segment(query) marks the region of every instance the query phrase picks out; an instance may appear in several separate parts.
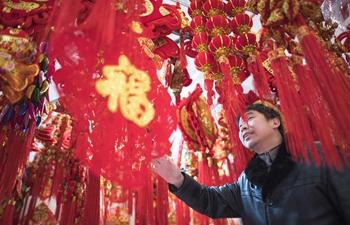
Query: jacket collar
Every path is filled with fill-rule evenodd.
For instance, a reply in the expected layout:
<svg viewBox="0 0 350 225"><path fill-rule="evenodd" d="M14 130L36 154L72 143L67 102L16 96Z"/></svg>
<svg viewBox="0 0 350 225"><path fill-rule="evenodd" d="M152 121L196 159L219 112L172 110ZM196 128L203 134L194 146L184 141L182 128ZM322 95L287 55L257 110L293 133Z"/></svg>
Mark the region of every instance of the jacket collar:
<svg viewBox="0 0 350 225"><path fill-rule="evenodd" d="M262 198L265 202L266 197L270 195L280 182L291 172L294 167L295 163L290 156L286 151L285 143L283 142L279 148L277 155L275 159L269 169L263 160L256 154L254 156L250 161L246 167L245 172L249 181L255 185L262 188Z"/></svg>

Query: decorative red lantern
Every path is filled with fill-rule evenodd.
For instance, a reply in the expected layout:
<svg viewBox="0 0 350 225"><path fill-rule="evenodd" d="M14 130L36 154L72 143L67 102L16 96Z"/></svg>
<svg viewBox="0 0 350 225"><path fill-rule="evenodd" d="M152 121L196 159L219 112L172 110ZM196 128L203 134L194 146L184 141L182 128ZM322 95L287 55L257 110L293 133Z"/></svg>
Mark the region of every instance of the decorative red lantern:
<svg viewBox="0 0 350 225"><path fill-rule="evenodd" d="M199 71L206 72L210 72L212 69L215 62L214 55L210 52L200 52L195 58L194 63L196 67Z"/></svg>
<svg viewBox="0 0 350 225"><path fill-rule="evenodd" d="M202 10L203 8L203 14L208 17L214 17L212 16L222 15L224 14L224 10L225 6L223 2L220 0L207 0L203 5Z"/></svg>
<svg viewBox="0 0 350 225"><path fill-rule="evenodd" d="M215 36L211 41L209 45L209 51L210 51L215 54L215 57L218 58L222 56L228 56L231 52L231 50L233 47L232 39L227 35L217 35L219 36Z"/></svg>
<svg viewBox="0 0 350 225"><path fill-rule="evenodd" d="M206 30L205 27L207 20L204 16L198 16L194 17L190 23L190 26L196 35L197 34L203 32L207 31Z"/></svg>
<svg viewBox="0 0 350 225"><path fill-rule="evenodd" d="M241 53L245 55L249 55L255 51L256 49L256 35L252 33L244 33L246 34L239 35L237 38L235 45L236 50Z"/></svg>
<svg viewBox="0 0 350 225"><path fill-rule="evenodd" d="M191 18L193 18L197 16L203 16L202 9L203 4L202 1L198 0L194 1L192 1L189 6L188 9L188 13Z"/></svg>
<svg viewBox="0 0 350 225"><path fill-rule="evenodd" d="M244 0L229 0L225 6L225 10L228 15L229 16L233 17L240 13L244 13L246 10L246 1Z"/></svg>
<svg viewBox="0 0 350 225"><path fill-rule="evenodd" d="M230 22L233 33L236 34L240 35L244 33L246 33L250 31L253 25L253 23L252 19L249 15L245 13L240 13L242 14L237 14Z"/></svg>
<svg viewBox="0 0 350 225"><path fill-rule="evenodd" d="M217 81L221 80L224 76L220 69L220 67L218 63L216 62L215 61L212 65L212 70L209 72L204 74L204 75L205 80L213 80Z"/></svg>
<svg viewBox="0 0 350 225"><path fill-rule="evenodd" d="M241 82L241 81L238 76L243 70L245 67L245 61L240 57L236 55L232 55L227 57L229 62L230 70L230 74L232 78L234 84L240 84Z"/></svg>
<svg viewBox="0 0 350 225"><path fill-rule="evenodd" d="M231 33L229 21L226 17L222 16L213 16L206 22L205 26L207 31L212 37L223 34L227 34Z"/></svg>
<svg viewBox="0 0 350 225"><path fill-rule="evenodd" d="M197 34L193 37L192 42L192 47L196 49L198 53L199 52L204 52L208 51L208 46L210 39L205 31L201 33Z"/></svg>

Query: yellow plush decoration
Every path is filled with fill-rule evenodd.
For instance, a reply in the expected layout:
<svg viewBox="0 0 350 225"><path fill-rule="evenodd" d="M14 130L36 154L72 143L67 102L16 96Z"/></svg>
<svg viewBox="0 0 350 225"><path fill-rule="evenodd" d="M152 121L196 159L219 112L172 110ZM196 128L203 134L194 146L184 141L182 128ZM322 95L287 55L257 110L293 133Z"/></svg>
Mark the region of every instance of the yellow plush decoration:
<svg viewBox="0 0 350 225"><path fill-rule="evenodd" d="M12 104L16 103L23 96L22 92L26 87L26 86L34 81L34 77L38 74L39 70L39 66L36 64L30 65L26 65L16 61L14 59L11 55L5 52L0 52L0 77L1 89L3 93L10 102Z"/></svg>

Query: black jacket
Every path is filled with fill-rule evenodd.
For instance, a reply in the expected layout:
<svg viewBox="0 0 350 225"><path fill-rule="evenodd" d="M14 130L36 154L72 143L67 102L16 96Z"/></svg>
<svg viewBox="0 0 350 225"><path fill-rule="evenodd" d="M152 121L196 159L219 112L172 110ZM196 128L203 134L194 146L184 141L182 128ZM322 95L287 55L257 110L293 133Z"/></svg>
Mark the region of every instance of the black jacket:
<svg viewBox="0 0 350 225"><path fill-rule="evenodd" d="M212 218L229 218L242 217L244 225L262 225L266 224L273 225L341 225L345 224L350 225L350 167L346 167L343 171L330 170L324 164L317 168L312 162L310 166L300 163L293 162L291 158L286 152L284 147L280 147L279 151L269 171L266 165L260 158L255 155L237 181L232 184L228 184L218 187L210 187L199 184L192 178L184 173L185 180L181 188L177 189L173 186L169 185L170 191L192 208L197 211Z"/></svg>

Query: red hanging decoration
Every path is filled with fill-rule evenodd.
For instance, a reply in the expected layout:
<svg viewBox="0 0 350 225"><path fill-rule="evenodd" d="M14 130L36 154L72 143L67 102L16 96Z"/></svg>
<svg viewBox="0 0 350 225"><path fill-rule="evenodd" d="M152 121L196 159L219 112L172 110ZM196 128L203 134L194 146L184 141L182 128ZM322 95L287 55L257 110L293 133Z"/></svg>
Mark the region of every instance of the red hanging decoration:
<svg viewBox="0 0 350 225"><path fill-rule="evenodd" d="M293 80L293 75L290 71L288 62L285 58L284 52L281 48L276 51L269 51L269 57L271 62L271 66L277 80L278 96L281 102L286 104L281 104L282 114L285 117L289 120L284 121L285 129L284 139L292 157L296 160L304 160L308 165L310 162L307 153L307 148L311 150L314 162L319 166L320 160L318 157L314 143L314 138L312 134L312 130L308 121L300 96L297 92L297 84L296 80ZM300 123L296 123L296 121L300 121ZM305 145L308 146L306 149Z"/></svg>
<svg viewBox="0 0 350 225"><path fill-rule="evenodd" d="M322 98L330 111L332 118L337 129L330 131L335 139L335 143L338 144L343 154L347 153L346 152L341 140L347 140L350 135L349 130L343 121L349 121L350 117L347 113L344 118L344 114L340 112L345 112L350 110L350 104L345 97L350 96L350 87L345 87L342 83L342 78L337 74L332 71L327 60L324 56L327 55L327 51L316 38L306 25L304 20L299 14L296 19L298 26L298 38L304 54L307 65L309 66L312 78L307 81L314 82L313 85L309 84L308 87L318 88L322 88ZM329 165L334 164L332 165L339 169L341 165L339 158L328 158L327 161ZM336 153L331 149L324 149L324 151L333 151L332 156L335 157ZM337 90L338 95L334 95L334 90ZM328 140L328 142L332 142L332 140ZM340 141L338 138L342 137Z"/></svg>

